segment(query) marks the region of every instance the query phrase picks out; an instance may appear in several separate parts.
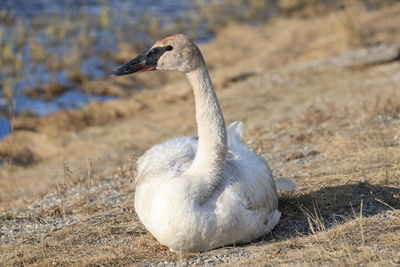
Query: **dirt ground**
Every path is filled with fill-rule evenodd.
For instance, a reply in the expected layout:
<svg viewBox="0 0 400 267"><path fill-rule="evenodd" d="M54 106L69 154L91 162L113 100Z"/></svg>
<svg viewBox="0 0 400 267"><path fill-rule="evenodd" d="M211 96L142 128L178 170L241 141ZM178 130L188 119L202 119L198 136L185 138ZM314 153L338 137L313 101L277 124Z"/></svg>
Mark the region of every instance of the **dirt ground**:
<svg viewBox="0 0 400 267"><path fill-rule="evenodd" d="M146 89L129 97L111 102L90 104L79 110L63 111L44 117L20 116L13 121L15 132L0 142L0 154L6 164L0 170L0 265L185 265L208 264L323 266L330 265L369 266L400 265L400 28L400 4L379 10L369 11L356 7L321 17L285 19L276 19L264 25L252 26L232 24L220 31L211 43L200 46L209 68L227 122L242 120L245 126L244 142L255 151L267 159L276 177L283 176L292 178L300 185L296 191L282 194L280 201L282 220L272 233L250 244L223 248L204 253L178 255L159 245L140 223L133 209L135 159L151 146L173 136L196 135L193 96L189 85L182 74L154 72L92 82L104 87L126 88L135 78L146 84Z"/></svg>

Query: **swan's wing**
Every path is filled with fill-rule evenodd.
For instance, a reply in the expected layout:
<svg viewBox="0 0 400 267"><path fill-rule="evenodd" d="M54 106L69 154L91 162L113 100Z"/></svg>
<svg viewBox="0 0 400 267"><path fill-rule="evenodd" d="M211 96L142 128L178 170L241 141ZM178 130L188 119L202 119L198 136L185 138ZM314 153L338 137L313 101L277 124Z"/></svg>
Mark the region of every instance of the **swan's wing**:
<svg viewBox="0 0 400 267"><path fill-rule="evenodd" d="M195 137L179 137L177 138L169 139L160 144L154 146L145 152L138 160L137 169L138 171L136 179L137 184L146 179L153 178L166 179L172 177L178 176L182 173L189 167L193 160L196 152L198 139Z"/></svg>
<svg viewBox="0 0 400 267"><path fill-rule="evenodd" d="M247 209L264 209L268 206L273 212L277 207L277 195L275 183L273 179L272 173L265 159L251 151L241 143L241 139L243 132L243 124L240 122L232 122L227 129L228 145L228 159L225 166L225 172L224 176L226 183L230 184L233 191L241 200L244 205Z"/></svg>
<svg viewBox="0 0 400 267"><path fill-rule="evenodd" d="M248 209L255 210L268 208L271 212L277 208L277 194L275 184L272 177L272 173L265 160L255 154L251 156L245 155L247 157L237 160L227 160L225 168L226 186L230 188L234 194L238 196L243 204Z"/></svg>

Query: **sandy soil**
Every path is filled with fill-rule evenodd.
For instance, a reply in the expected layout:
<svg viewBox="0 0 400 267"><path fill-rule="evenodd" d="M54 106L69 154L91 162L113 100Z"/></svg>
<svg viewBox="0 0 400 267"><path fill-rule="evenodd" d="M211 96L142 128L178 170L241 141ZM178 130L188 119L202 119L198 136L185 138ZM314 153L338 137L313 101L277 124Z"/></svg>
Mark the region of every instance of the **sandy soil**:
<svg viewBox="0 0 400 267"><path fill-rule="evenodd" d="M255 27L233 24L222 30L212 42L200 47L209 66L227 123L240 119L245 125L244 141L269 161L275 175L293 178L301 186L297 191L283 195L280 204L283 215L281 223L271 235L246 246L224 248L201 254L177 255L160 246L142 226L133 211L133 188L134 158L153 145L171 137L196 134L192 93L183 75L172 73L142 73L139 78L148 88L127 98L107 103L93 103L80 110L59 112L45 117L19 117L14 120L15 132L0 142L0 154L7 164L0 170L0 248L3 253L0 265L70 265L94 264L107 265L132 264L212 264L329 265L346 264L353 265L400 264L400 110L400 70L398 45L400 41L400 5L377 11L367 11L355 8L321 17L288 20L280 19ZM136 78L124 77L93 83L125 89Z"/></svg>

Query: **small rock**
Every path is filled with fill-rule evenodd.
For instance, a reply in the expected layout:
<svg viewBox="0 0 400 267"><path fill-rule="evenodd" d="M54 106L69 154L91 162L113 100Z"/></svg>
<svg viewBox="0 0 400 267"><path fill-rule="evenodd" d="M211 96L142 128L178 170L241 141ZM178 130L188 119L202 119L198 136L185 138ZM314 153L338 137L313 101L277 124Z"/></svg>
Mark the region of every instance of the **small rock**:
<svg viewBox="0 0 400 267"><path fill-rule="evenodd" d="M309 151L306 155L307 157L310 156L314 156L319 154L321 153L315 150L313 150Z"/></svg>

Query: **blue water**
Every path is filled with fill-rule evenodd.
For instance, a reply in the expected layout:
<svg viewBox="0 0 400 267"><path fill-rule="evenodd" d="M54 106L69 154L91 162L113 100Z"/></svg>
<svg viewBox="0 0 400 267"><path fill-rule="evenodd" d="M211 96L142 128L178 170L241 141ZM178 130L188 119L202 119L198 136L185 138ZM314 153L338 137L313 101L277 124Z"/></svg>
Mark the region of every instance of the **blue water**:
<svg viewBox="0 0 400 267"><path fill-rule="evenodd" d="M17 15L28 16L37 15L35 14L45 15L64 12L70 10L82 10L84 9L88 12L99 13L102 7L102 3L111 8L114 13L121 14L127 12L131 14L137 15L145 13L150 13L153 15L160 15L168 17L176 17L185 13L192 3L193 2L190 0L120 0L116 1L110 0L109 1L103 0L0 0L0 7L9 10L13 10Z"/></svg>
<svg viewBox="0 0 400 267"><path fill-rule="evenodd" d="M0 138L2 138L6 136L10 133L11 129L11 124L9 120L3 116L0 116Z"/></svg>
<svg viewBox="0 0 400 267"><path fill-rule="evenodd" d="M22 96L17 98L16 105L16 113L25 112L32 113L38 115L47 115L54 112L58 111L60 109L69 109L80 108L85 104L92 101L105 101L115 99L115 97L105 96L98 96L86 94L80 91L76 90L71 90L56 98L51 101L47 101L32 99Z"/></svg>
<svg viewBox="0 0 400 267"><path fill-rule="evenodd" d="M28 25L27 31L32 20L38 18L45 22L54 15L74 14L78 17L83 13L99 16L106 7L110 13L110 23L129 31L129 27L137 27L141 17L146 14L158 17L163 24L168 25L168 21L177 18L185 18L194 0L122 0L116 1L108 0L0 0L0 10L4 9L11 13L17 19ZM56 72L48 72L44 64L31 64L29 47L25 47L20 51L24 63L21 71L23 80L18 80L14 85L13 107L16 114L26 112L38 115L46 115L62 109L71 109L78 108L92 101L107 101L115 97L89 95L72 87L63 70ZM89 79L106 78L109 74L107 70L111 70L116 66L115 62L95 56L104 52L111 53L116 51L115 42L115 36L112 32L99 29L88 33L98 36L96 44L90 44L91 51L95 51L94 55L89 56L82 61L79 67L82 73ZM70 90L60 96L48 101L26 98L22 92L27 88L31 88L50 81L56 81L67 86ZM44 45L46 50L61 55L68 55L71 48L68 43L68 38L60 44L53 44L45 32L39 30L35 35L35 41ZM5 106L1 89L0 94L0 139L10 133L11 129L10 122L7 118L10 108ZM0 21L0 27L3 31L2 40L7 41L13 37L14 28L3 25ZM205 30L198 38L204 42L210 38ZM0 85L7 75L0 71ZM140 32L131 38L145 39Z"/></svg>

